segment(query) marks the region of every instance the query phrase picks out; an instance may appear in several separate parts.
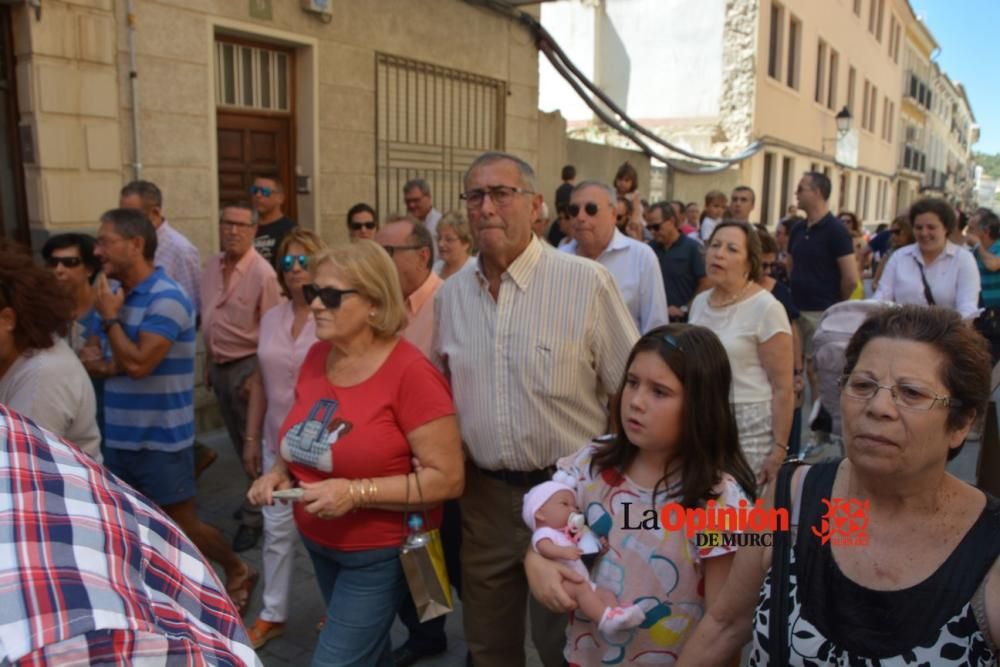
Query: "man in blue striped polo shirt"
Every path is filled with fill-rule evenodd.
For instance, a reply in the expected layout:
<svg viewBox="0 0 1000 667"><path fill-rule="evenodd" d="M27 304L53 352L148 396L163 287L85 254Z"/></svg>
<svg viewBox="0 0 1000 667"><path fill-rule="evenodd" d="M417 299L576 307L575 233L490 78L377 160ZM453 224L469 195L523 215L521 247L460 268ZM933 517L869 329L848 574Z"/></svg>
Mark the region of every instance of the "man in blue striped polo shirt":
<svg viewBox="0 0 1000 667"><path fill-rule="evenodd" d="M101 260L103 272L98 281L96 308L101 316L117 372L105 382L106 465L110 471L158 504L182 529L206 557L218 561L227 574L227 589L237 607L243 612L258 575L231 550L220 532L197 519L194 497L196 493L193 459L194 421L193 398L195 345L195 316L192 303L181 287L153 264L157 242L156 229L140 210L115 208L102 215L95 255ZM113 293L108 284L108 277L118 280L122 287Z"/></svg>

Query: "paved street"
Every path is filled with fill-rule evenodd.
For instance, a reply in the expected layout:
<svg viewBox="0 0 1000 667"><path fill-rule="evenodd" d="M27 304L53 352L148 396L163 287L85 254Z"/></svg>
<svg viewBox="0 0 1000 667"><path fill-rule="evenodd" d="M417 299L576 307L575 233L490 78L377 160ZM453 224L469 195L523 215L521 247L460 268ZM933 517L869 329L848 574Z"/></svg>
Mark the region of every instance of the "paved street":
<svg viewBox="0 0 1000 667"><path fill-rule="evenodd" d="M316 627L324 611L310 560L304 548L299 543L296 556L291 611L288 629L285 635L268 643L259 653L265 667L301 667L309 664L317 636ZM232 512L241 504L245 478L224 429L199 435L198 440L216 450L220 455L215 464L204 473L199 481L199 511L203 519L223 530L230 539L235 534L237 523L232 517ZM459 667L465 664L466 647L462 633L460 607L447 619L448 650L444 655L420 662L420 667ZM245 620L251 624L257 616L261 602L262 582L258 587ZM407 635L405 629L397 620L392 631L393 646L401 644ZM260 568L260 546L242 555L256 567ZM530 646L528 667L540 667L541 663Z"/></svg>

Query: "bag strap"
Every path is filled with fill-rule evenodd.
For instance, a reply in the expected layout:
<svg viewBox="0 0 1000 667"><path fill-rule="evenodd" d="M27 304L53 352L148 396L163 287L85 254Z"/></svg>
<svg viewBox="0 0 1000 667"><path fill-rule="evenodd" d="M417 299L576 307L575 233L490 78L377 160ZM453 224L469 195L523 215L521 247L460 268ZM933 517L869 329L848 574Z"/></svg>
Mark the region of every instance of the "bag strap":
<svg viewBox="0 0 1000 667"><path fill-rule="evenodd" d="M924 295L928 305L935 306L935 300L930 287L926 279L924 268L918 259L914 255L913 260L917 265L919 270L923 287Z"/></svg>
<svg viewBox="0 0 1000 667"><path fill-rule="evenodd" d="M408 518L412 512L405 510L401 513L403 526L404 542L405 542L408 529ZM414 471L412 474L414 478L418 493L418 503L423 505L423 496L418 474ZM427 532L431 530L430 527L429 517L426 507L421 510L424 521L424 531ZM410 494L409 487L409 478L411 473L407 473L405 479L406 488L405 499L405 506L408 507Z"/></svg>
<svg viewBox="0 0 1000 667"><path fill-rule="evenodd" d="M788 597L790 582L790 567L791 545L790 532L778 530L773 533L769 627L769 664L786 665L789 659L789 648L788 629L790 611ZM796 460L785 461L781 467L776 480L774 509L786 509L791 516L791 482L794 471L803 462Z"/></svg>

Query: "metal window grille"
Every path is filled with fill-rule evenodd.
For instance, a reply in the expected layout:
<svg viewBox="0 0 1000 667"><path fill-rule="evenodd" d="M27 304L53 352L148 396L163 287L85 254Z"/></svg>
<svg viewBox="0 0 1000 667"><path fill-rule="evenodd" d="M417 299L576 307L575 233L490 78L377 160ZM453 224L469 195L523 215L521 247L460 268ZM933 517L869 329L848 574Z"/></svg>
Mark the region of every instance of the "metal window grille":
<svg viewBox="0 0 1000 667"><path fill-rule="evenodd" d="M381 215L405 211L402 188L409 179L422 178L428 182L437 208L443 212L458 207L464 172L481 152L502 149L504 142L506 84L502 81L384 54L376 54L376 146L377 202Z"/></svg>
<svg viewBox="0 0 1000 667"><path fill-rule="evenodd" d="M277 112L290 112L289 57L285 52L220 41L216 45L216 101L218 107Z"/></svg>

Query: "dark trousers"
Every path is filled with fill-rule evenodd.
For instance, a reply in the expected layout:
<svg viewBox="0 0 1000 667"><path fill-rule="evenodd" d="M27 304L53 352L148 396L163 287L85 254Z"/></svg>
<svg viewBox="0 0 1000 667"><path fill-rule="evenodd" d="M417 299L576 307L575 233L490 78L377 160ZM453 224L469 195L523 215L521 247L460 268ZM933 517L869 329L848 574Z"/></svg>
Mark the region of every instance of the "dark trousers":
<svg viewBox="0 0 1000 667"><path fill-rule="evenodd" d="M411 595L407 593L403 599L398 614L403 624L407 627L409 634L406 644L413 651L419 653L432 653L445 649L447 642L445 631L446 614L426 622L420 623ZM461 573L459 557L462 539L461 513L457 499L444 502L442 523L440 529L448 577L457 594L461 598Z"/></svg>

